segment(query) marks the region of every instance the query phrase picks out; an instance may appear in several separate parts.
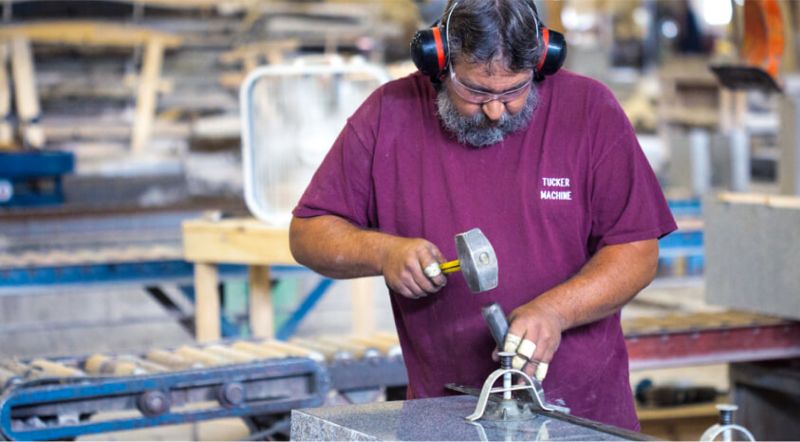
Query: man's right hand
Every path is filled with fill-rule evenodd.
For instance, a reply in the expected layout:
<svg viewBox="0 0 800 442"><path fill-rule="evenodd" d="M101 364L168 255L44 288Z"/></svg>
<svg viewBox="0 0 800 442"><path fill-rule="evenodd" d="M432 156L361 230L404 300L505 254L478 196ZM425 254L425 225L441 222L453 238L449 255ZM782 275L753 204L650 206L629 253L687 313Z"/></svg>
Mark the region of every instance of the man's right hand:
<svg viewBox="0 0 800 442"><path fill-rule="evenodd" d="M427 277L423 269L432 264L440 264L446 261L439 249L432 242L419 238L410 238L394 237L386 250L381 263L382 272L389 288L407 298L418 299L437 292L446 285L447 280L442 272L432 278Z"/></svg>
<svg viewBox="0 0 800 442"><path fill-rule="evenodd" d="M352 278L379 275L383 275L389 288L405 297L414 299L438 292L447 282L445 276L439 272L438 264L445 262L443 255L433 243L419 238L406 238L361 228L340 217L329 215L307 218L293 218L290 228L290 245L292 253L297 262L331 278ZM428 271L431 277L426 276L424 269L428 266L432 266Z"/></svg>

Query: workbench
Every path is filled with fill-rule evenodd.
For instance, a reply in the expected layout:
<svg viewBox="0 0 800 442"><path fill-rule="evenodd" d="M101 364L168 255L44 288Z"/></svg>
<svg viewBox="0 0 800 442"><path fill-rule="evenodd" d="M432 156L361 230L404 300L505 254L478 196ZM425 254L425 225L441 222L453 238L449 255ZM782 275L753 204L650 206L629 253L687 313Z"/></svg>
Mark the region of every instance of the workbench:
<svg viewBox="0 0 800 442"><path fill-rule="evenodd" d="M289 247L288 227L274 227L252 218L238 218L236 219L208 220L201 219L185 221L182 226L184 258L194 265L196 337L198 341L206 342L220 339L220 305L217 286L219 282L217 266L221 264L242 264L248 266L249 292L249 317L252 336L269 338L274 336L273 310L271 295L270 266L299 266L292 256ZM353 332L358 335L368 334L374 330L373 288L371 280L364 278L353 281L352 299L353 309ZM319 298L326 286L309 294L308 298Z"/></svg>

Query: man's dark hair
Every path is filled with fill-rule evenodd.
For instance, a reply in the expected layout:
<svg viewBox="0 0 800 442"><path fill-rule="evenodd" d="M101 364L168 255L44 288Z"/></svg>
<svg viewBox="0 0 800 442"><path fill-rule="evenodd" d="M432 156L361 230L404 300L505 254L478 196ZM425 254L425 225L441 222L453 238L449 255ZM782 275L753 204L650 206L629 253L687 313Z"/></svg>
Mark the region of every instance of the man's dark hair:
<svg viewBox="0 0 800 442"><path fill-rule="evenodd" d="M514 72L534 69L541 49L536 24L540 22L536 8L532 0L449 0L441 20L445 25L454 3L458 2L452 12L448 32L451 64L458 59L471 63L480 63L488 66L494 61L503 61L507 69Z"/></svg>

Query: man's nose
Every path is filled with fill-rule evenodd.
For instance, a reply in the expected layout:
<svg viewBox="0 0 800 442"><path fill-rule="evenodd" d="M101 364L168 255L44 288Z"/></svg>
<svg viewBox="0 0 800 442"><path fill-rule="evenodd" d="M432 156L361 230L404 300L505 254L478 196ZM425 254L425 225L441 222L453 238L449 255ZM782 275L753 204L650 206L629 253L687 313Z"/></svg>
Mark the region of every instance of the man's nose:
<svg viewBox="0 0 800 442"><path fill-rule="evenodd" d="M482 110L488 119L492 121L497 121L501 118L505 111L505 105L498 100L493 100L486 103L482 105Z"/></svg>

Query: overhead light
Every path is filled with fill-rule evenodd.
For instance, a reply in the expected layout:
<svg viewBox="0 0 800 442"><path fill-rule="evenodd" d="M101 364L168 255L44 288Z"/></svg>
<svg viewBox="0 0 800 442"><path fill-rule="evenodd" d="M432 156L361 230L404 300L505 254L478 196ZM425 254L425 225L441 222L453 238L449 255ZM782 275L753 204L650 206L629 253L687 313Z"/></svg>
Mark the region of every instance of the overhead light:
<svg viewBox="0 0 800 442"><path fill-rule="evenodd" d="M691 2L695 8L699 8L701 16L706 23L711 26L722 26L727 25L731 21L733 13L732 8L732 3L728 0L702 0Z"/></svg>
<svg viewBox="0 0 800 442"><path fill-rule="evenodd" d="M663 36L669 39L675 38L678 34L678 28L675 22L671 20L665 20L661 25L661 32Z"/></svg>

